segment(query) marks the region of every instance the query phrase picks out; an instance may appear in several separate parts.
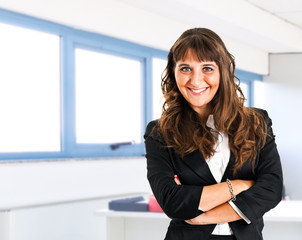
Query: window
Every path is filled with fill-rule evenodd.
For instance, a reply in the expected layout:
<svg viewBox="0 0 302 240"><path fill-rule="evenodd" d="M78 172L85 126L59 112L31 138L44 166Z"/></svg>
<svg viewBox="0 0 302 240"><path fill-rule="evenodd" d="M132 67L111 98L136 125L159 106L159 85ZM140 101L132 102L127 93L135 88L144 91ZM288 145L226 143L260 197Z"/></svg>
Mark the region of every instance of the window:
<svg viewBox="0 0 302 240"><path fill-rule="evenodd" d="M0 24L0 30L1 34L0 43L0 64L1 68L0 75L0 110L1 114L0 123L0 152L28 152L51 151L60 151L61 144L60 139L60 45L59 36L40 32L5 24Z"/></svg>
<svg viewBox="0 0 302 240"><path fill-rule="evenodd" d="M142 93L141 89L142 65L141 61L82 49L76 49L75 55L76 85L76 143L118 143L125 142L142 143L142 123L141 119L142 111Z"/></svg>
<svg viewBox="0 0 302 240"><path fill-rule="evenodd" d="M268 105L267 104L265 96L265 86L263 82L261 81L255 81L253 82L254 86L254 106L260 108L264 108Z"/></svg>
<svg viewBox="0 0 302 240"><path fill-rule="evenodd" d="M254 105L254 91L255 93L254 86L254 82L257 81L262 81L262 76L258 74L253 73L244 71L237 69L235 74L240 80L240 86L242 91L244 95L247 100L245 104L246 106L253 107Z"/></svg>
<svg viewBox="0 0 302 240"><path fill-rule="evenodd" d="M0 110L2 114L0 121L0 159L8 160L13 159L34 159L88 157L137 156L144 155L143 133L148 122L152 120L152 58L166 58L167 52L146 47L121 40L89 32L83 31L16 13L0 9L0 29L1 33L0 46L1 53L0 58L1 69L0 74Z"/></svg>
<svg viewBox="0 0 302 240"><path fill-rule="evenodd" d="M65 26L0 9L0 30L1 34L0 43L0 109L1 113L0 124L0 159L5 160L32 159L134 156L141 156L145 154L143 135L147 123L153 119L160 118L163 102L161 90L161 76L166 66L167 52L147 47L94 33L79 30ZM241 79L242 88L248 98L248 104L253 105L253 81L262 78L258 75L238 70L237 75Z"/></svg>

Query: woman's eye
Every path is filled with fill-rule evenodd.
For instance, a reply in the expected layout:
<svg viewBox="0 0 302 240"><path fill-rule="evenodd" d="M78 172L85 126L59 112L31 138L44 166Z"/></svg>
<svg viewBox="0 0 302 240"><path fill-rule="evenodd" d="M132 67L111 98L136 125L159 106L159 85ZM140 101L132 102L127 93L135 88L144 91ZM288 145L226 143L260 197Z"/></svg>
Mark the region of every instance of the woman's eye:
<svg viewBox="0 0 302 240"><path fill-rule="evenodd" d="M202 69L206 72L210 72L214 70L210 67L205 67Z"/></svg>
<svg viewBox="0 0 302 240"><path fill-rule="evenodd" d="M184 72L187 72L191 70L189 67L182 67L180 70Z"/></svg>

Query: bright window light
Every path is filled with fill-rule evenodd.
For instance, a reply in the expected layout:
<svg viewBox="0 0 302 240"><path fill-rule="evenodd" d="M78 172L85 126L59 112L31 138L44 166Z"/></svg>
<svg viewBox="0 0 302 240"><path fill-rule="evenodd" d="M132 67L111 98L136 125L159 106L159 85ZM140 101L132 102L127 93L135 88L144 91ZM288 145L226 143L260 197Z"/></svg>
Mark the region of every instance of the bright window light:
<svg viewBox="0 0 302 240"><path fill-rule="evenodd" d="M141 102L142 98L141 82L142 74L142 66L140 61L112 55L76 48L75 52L76 66L75 64L76 74L76 143L83 143L109 144L113 143L130 142L142 143L142 106Z"/></svg>
<svg viewBox="0 0 302 240"><path fill-rule="evenodd" d="M157 119L160 118L162 112L162 108L164 101L164 100L161 89L161 77L163 72L164 72L167 62L166 60L158 58L153 58L152 61L153 59L152 65L153 63L153 70L152 74L153 78L152 80L153 82L153 119Z"/></svg>
<svg viewBox="0 0 302 240"><path fill-rule="evenodd" d="M28 152L51 151L61 151L60 131L60 36L49 34L0 23L0 30L1 34L0 41L0 110L1 114L0 121L0 152Z"/></svg>
<svg viewBox="0 0 302 240"><path fill-rule="evenodd" d="M263 81L255 81L253 82L254 86L254 103L255 107L262 108L266 109L267 104L265 96L268 94L265 94L265 85Z"/></svg>

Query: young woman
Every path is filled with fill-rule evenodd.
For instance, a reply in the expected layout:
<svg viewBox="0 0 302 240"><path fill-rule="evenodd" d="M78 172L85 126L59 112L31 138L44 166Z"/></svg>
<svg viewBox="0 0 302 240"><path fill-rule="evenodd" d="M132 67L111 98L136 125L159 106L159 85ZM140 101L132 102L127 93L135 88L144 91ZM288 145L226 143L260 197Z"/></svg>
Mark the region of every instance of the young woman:
<svg viewBox="0 0 302 240"><path fill-rule="evenodd" d="M280 160L271 126L271 120L265 110L249 108L244 106L244 97L235 76L235 63L233 57L228 51L220 37L211 30L203 28L196 28L185 31L171 48L168 57L167 65L162 81L162 89L165 101L161 118L148 124L145 135L145 140L148 176L149 183L156 198L166 215L172 219L166 235L166 240L197 240L220 239L256 240L262 239L263 215L281 201L283 181Z"/></svg>

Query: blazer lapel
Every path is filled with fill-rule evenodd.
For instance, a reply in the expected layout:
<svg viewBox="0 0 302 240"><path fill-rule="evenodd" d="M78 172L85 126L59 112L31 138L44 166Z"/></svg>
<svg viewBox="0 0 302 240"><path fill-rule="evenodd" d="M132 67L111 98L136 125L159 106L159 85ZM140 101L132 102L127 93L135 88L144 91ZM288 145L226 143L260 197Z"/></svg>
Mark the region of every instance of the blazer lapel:
<svg viewBox="0 0 302 240"><path fill-rule="evenodd" d="M184 156L183 161L186 165L192 169L203 181L204 182L210 184L215 184L216 182L202 154L199 150L197 150Z"/></svg>

